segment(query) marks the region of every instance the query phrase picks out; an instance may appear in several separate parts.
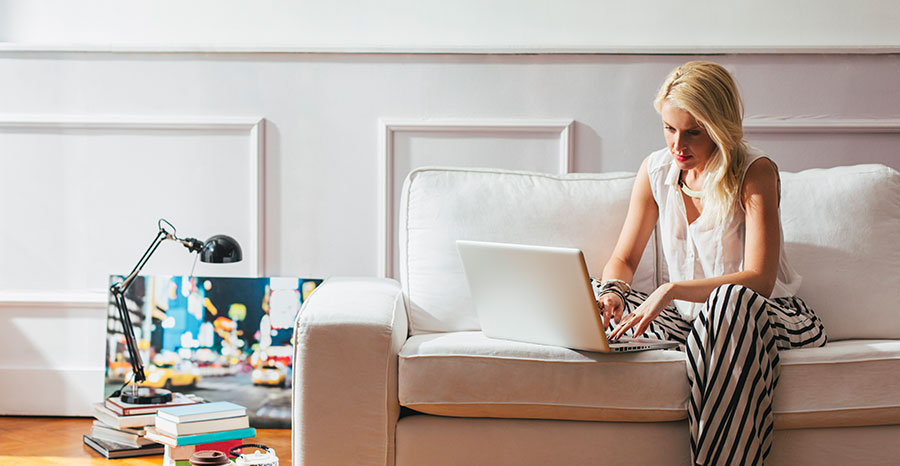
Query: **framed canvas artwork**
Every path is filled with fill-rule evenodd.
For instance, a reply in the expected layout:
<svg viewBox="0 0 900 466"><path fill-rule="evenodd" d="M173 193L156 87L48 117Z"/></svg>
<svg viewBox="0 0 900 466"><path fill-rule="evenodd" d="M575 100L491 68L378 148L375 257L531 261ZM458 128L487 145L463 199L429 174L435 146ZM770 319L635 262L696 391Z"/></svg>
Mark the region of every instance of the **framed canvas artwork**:
<svg viewBox="0 0 900 466"><path fill-rule="evenodd" d="M174 276L139 276L126 292L126 303L147 379L142 385L195 395L209 401L231 401L247 407L252 426L263 428L290 428L291 386L293 362L293 328L302 303L323 280L285 277L256 278ZM132 375L120 317L111 297L108 309L106 358L105 398L120 388ZM110 276L111 284L122 280L122 276Z"/></svg>

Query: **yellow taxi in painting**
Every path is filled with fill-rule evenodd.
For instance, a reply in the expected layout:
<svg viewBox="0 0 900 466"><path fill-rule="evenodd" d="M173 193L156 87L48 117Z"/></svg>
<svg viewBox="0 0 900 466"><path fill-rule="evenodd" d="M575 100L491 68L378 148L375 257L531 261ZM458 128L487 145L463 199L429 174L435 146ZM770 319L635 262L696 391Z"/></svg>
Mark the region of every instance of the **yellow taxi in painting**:
<svg viewBox="0 0 900 466"><path fill-rule="evenodd" d="M285 386L285 382L287 375L287 370L284 366L279 364L273 365L265 364L267 365L261 365L254 369L251 376L253 384L258 385Z"/></svg>
<svg viewBox="0 0 900 466"><path fill-rule="evenodd" d="M154 365L150 365L146 375L146 380L140 384L149 387L170 389L174 387L188 387L195 388L201 377L193 373L177 369L174 364L158 364Z"/></svg>

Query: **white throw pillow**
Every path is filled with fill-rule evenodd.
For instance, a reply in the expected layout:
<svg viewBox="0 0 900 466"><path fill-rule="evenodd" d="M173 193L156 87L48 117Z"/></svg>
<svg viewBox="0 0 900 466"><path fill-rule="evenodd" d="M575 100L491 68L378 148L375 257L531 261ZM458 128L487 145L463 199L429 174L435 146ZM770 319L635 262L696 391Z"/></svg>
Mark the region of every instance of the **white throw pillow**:
<svg viewBox="0 0 900 466"><path fill-rule="evenodd" d="M591 276L599 276L615 245L627 211L634 175L629 173L552 175L498 170L425 168L413 171L407 178L402 193L399 232L400 280L407 298L411 334L475 330L481 329L473 306L455 241L459 239L555 246L575 247L583 249ZM633 284L635 289L650 292L656 287L656 244L652 236Z"/></svg>
<svg viewBox="0 0 900 466"><path fill-rule="evenodd" d="M838 168L808 170L797 173L782 173L782 193L781 210L786 252L791 263L803 278L799 294L816 312L824 324L830 340L857 338L900 338L900 220L900 173L884 165L858 165Z"/></svg>

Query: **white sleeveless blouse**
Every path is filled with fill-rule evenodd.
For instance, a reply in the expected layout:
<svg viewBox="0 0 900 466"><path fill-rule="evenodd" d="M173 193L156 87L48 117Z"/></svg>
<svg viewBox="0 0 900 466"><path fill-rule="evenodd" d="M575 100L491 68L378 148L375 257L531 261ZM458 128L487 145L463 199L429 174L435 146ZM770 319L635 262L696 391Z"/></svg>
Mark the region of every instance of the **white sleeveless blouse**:
<svg viewBox="0 0 900 466"><path fill-rule="evenodd" d="M670 281L674 282L720 276L741 271L743 266L745 230L745 219L743 209L738 208L728 223L708 228L702 228L697 221L688 224L683 196L678 183L680 171L667 148L655 152L650 155L647 168L651 189L659 210L658 229ZM779 266L775 285L771 297L787 297L795 295L800 286L801 277L790 265L785 254L783 235L780 240ZM674 304L685 320L692 321L699 313L704 304L675 300ZM749 147L744 172L754 161L767 156L757 149Z"/></svg>

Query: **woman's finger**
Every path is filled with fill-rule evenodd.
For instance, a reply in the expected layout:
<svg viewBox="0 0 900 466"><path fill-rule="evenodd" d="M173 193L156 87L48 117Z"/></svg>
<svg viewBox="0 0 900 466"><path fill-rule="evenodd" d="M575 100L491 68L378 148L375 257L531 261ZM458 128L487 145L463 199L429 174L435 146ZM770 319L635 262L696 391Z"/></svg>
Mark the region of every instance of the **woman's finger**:
<svg viewBox="0 0 900 466"><path fill-rule="evenodd" d="M603 300L601 303L601 310L602 318L604 329L609 329L612 322L613 310L607 301Z"/></svg>
<svg viewBox="0 0 900 466"><path fill-rule="evenodd" d="M623 326L620 326L616 328L616 330L610 335L610 339L614 341L619 339L621 335L622 330Z"/></svg>
<svg viewBox="0 0 900 466"><path fill-rule="evenodd" d="M617 324L621 322L622 318L623 318L624 304L621 299L617 299L613 298L613 304L612 309L613 315Z"/></svg>
<svg viewBox="0 0 900 466"><path fill-rule="evenodd" d="M602 296L597 300L602 317L604 329L609 329L611 326L614 318L616 318L616 314L621 312L619 302L620 301L608 294Z"/></svg>
<svg viewBox="0 0 900 466"><path fill-rule="evenodd" d="M625 332L631 327L630 323L626 321L623 322L623 323L619 325L613 335L613 340L617 340L622 337Z"/></svg>
<svg viewBox="0 0 900 466"><path fill-rule="evenodd" d="M644 324L645 323L641 322L635 327L634 335L633 335L635 338L640 336L643 334L644 330Z"/></svg>
<svg viewBox="0 0 900 466"><path fill-rule="evenodd" d="M632 313L625 316L622 320L617 326L616 330L611 334L611 338L618 340L624 333L626 331L634 325L636 321L634 317L636 314Z"/></svg>
<svg viewBox="0 0 900 466"><path fill-rule="evenodd" d="M646 331L649 326L650 321L646 318L649 316L644 316L640 321L637 327L635 328L634 337L640 337Z"/></svg>

